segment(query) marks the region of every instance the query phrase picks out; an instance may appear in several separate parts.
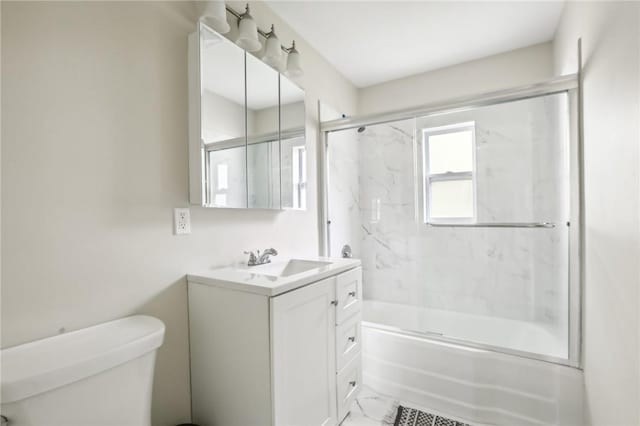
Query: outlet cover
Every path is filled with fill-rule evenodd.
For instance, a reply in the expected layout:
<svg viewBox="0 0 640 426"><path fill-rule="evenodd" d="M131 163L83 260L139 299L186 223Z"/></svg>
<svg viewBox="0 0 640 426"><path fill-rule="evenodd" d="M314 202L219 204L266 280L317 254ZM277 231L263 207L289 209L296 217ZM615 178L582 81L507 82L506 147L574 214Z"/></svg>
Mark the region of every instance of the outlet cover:
<svg viewBox="0 0 640 426"><path fill-rule="evenodd" d="M174 208L174 231L175 235L189 234L191 233L190 218L190 208Z"/></svg>

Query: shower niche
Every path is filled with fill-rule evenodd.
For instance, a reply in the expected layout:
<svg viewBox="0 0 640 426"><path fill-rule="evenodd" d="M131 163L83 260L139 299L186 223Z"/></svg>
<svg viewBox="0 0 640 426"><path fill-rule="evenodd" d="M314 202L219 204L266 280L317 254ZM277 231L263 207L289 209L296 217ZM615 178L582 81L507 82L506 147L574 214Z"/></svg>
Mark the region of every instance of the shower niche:
<svg viewBox="0 0 640 426"><path fill-rule="evenodd" d="M204 24L199 22L197 31L189 36L189 179L191 204L214 208L273 209L306 209L305 91L278 71L236 45Z"/></svg>

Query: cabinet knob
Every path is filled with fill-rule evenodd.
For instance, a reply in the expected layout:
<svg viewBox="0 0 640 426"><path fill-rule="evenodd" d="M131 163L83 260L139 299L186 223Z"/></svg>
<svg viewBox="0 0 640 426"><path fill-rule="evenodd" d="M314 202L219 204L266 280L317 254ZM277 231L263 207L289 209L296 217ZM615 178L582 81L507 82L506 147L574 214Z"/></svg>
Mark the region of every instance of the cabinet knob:
<svg viewBox="0 0 640 426"><path fill-rule="evenodd" d="M353 342L355 342L355 336L350 336L352 337L348 337L348 341Z"/></svg>
<svg viewBox="0 0 640 426"><path fill-rule="evenodd" d="M329 303L331 303L331 305L337 306L338 304L338 300L333 300Z"/></svg>
<svg viewBox="0 0 640 426"><path fill-rule="evenodd" d="M355 387L356 387L357 382L355 381L351 381L349 382L350 386Z"/></svg>
<svg viewBox="0 0 640 426"><path fill-rule="evenodd" d="M354 297L356 296L356 291L352 291L348 293L349 296Z"/></svg>

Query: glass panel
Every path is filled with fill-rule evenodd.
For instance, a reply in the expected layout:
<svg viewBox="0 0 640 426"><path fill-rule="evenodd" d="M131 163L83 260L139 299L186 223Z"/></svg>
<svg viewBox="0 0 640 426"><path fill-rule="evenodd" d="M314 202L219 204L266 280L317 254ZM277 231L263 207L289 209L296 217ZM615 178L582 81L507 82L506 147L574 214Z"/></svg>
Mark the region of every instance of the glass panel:
<svg viewBox="0 0 640 426"><path fill-rule="evenodd" d="M217 190L224 190L228 189L228 165L225 163L221 163L217 165L217 179L216 186Z"/></svg>
<svg viewBox="0 0 640 426"><path fill-rule="evenodd" d="M294 209L303 209L306 207L297 207L305 204L306 200L300 200L299 197L297 183L302 179L306 180L306 168L301 172L299 168L297 153L298 148L304 150L305 146L305 140L304 136L281 139L281 166L282 194L282 202L283 208Z"/></svg>
<svg viewBox="0 0 640 426"><path fill-rule="evenodd" d="M430 217L435 219L440 218L473 218L474 214L473 180L469 179L466 180L432 181L430 187Z"/></svg>
<svg viewBox="0 0 640 426"><path fill-rule="evenodd" d="M201 100L201 137L209 152L205 159L205 173L208 177L205 189L206 205L216 207L247 208L246 187L246 166L244 92L244 52L233 43L201 24L200 31L202 93ZM225 184L222 171L225 166L227 170L227 179Z"/></svg>
<svg viewBox="0 0 640 426"><path fill-rule="evenodd" d="M252 144L247 145L247 152L248 182L249 193L248 204L250 208L261 208L276 209L280 208L279 202L280 196L280 187L279 144L277 140Z"/></svg>
<svg viewBox="0 0 640 426"><path fill-rule="evenodd" d="M305 92L297 84L290 80L285 75L280 75L280 87L281 105L280 109L281 113L281 125L284 132L295 130L302 130L304 133L305 119Z"/></svg>
<svg viewBox="0 0 640 426"><path fill-rule="evenodd" d="M286 209L306 209L306 155L304 165L300 168L300 154L305 152L305 92L285 76L280 75L280 88L281 104L280 108L282 132L281 144L282 186L282 207Z"/></svg>
<svg viewBox="0 0 640 426"><path fill-rule="evenodd" d="M343 245L350 244L363 265L364 320L415 332L442 334L445 338L538 356L568 359L569 279L569 227L569 120L567 95L563 93L453 113L367 126L363 131L351 129L329 133L327 150L329 235L330 255L338 256ZM553 222L556 228L518 228L430 227L423 223L425 204L422 199L425 182L421 149L427 146L424 140L414 141L414 134L423 139L422 129L443 127L468 122L475 122L475 184L463 176L460 180L432 180L429 189L434 216L470 216L475 185L476 222ZM464 167L448 159L445 165L434 164L436 170L468 171L468 155ZM448 153L452 146L443 143L435 148Z"/></svg>
<svg viewBox="0 0 640 426"><path fill-rule="evenodd" d="M246 53L247 103L247 130L248 204L249 208L281 209L280 190L279 116L279 73L253 55Z"/></svg>
<svg viewBox="0 0 640 426"><path fill-rule="evenodd" d="M210 205L212 207L235 207L244 206L246 202L245 161L245 149L243 144L241 147L222 149L215 151L209 151L208 156L209 169Z"/></svg>
<svg viewBox="0 0 640 426"><path fill-rule="evenodd" d="M477 222L552 222L565 223L568 219L568 107L566 94L556 94L489 106L465 111L418 118L416 126L420 129L440 128L461 123L475 123L475 165ZM436 167L436 170L445 171L446 167ZM429 173L437 173L432 168ZM429 137L429 146L433 138Z"/></svg>
<svg viewBox="0 0 640 426"><path fill-rule="evenodd" d="M450 172L461 172L473 170L473 132L469 130L431 135L427 132L429 152L428 156L429 160L429 173L434 174Z"/></svg>

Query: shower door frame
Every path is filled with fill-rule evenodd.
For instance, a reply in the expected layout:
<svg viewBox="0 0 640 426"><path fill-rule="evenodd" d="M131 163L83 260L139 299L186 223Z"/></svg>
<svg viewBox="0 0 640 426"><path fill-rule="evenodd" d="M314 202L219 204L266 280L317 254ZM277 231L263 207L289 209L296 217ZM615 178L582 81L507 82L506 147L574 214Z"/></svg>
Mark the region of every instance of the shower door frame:
<svg viewBox="0 0 640 426"><path fill-rule="evenodd" d="M582 319L583 243L582 239L584 222L583 217L583 159L581 85L581 74L577 73L555 78L539 83L433 103L418 107L356 117L352 117L322 122L321 115L319 122L318 167L318 206L319 254L330 257L330 229L328 195L328 136L331 132L416 118L468 111L483 107L563 93L567 94L569 121L569 165L570 185L569 192L570 215L568 243L568 355L568 359L526 352L437 335L412 332L389 326L379 326L382 328L402 333L416 335L429 339L458 344L475 348L545 361L582 369Z"/></svg>

